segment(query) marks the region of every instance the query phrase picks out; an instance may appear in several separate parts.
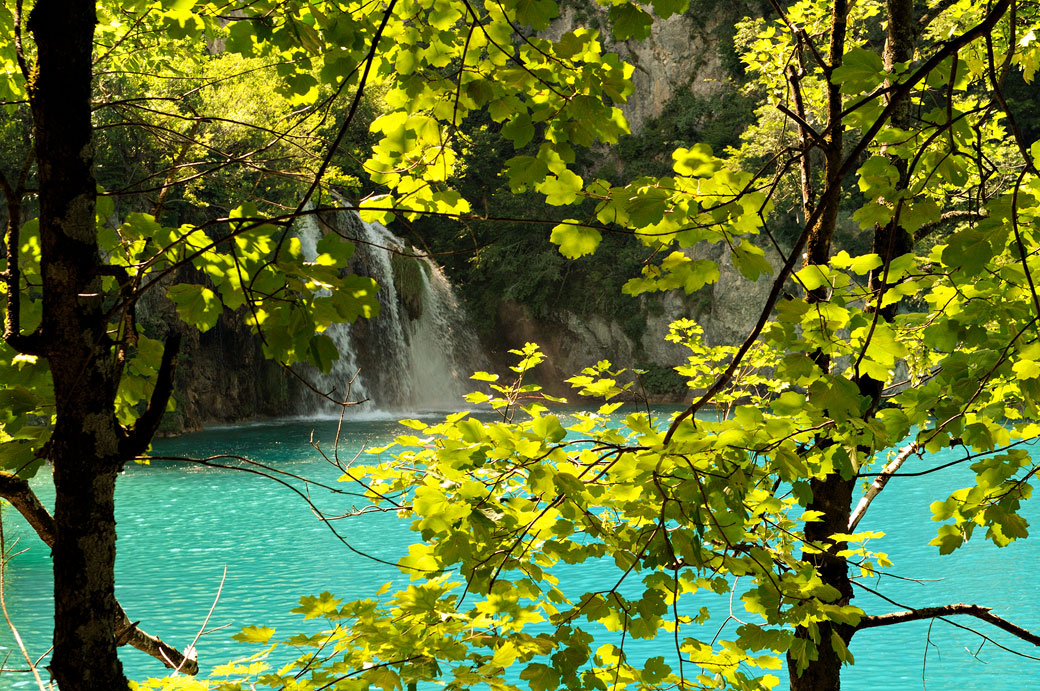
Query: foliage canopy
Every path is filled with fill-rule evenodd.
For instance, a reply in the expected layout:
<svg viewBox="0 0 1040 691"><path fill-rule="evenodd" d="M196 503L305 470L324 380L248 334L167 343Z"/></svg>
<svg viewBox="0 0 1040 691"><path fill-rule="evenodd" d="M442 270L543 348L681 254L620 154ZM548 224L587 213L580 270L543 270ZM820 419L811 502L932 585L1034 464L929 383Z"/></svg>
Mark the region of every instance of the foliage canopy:
<svg viewBox="0 0 1040 691"><path fill-rule="evenodd" d="M1020 445L1040 433L1036 216L1040 215L1039 144L1026 141L1003 91L1011 72L1030 84L1040 63L1035 4L1008 0L993 3L815 0L775 5L776 15L742 25L743 60L765 98L741 147L719 153L700 143L675 149L670 174L615 183L576 166L575 148L615 142L628 128L617 106L630 96L632 68L602 49L598 32L580 28L553 39L540 36L560 10L552 0L262 3L232 12L219 2L98 3L93 68L103 114L157 92L146 78L135 83L145 94L121 94L114 84L134 74L169 74L199 60L196 76L217 65L197 47L223 41L229 65L269 64L278 76L273 92L298 110L276 131L240 115L257 139L239 160L308 154L308 187L284 214L250 200L215 218L167 227L158 202L151 210L120 208L96 192L88 161L69 192L50 165L72 161L91 135L71 155L47 140L54 37L83 28L53 19L68 3L39 0L31 9L26 42L18 9L0 10L6 78L0 94L15 117L27 99L36 125L35 161L2 181L8 207L4 348L0 353L5 408L0 449L9 499L28 515L21 481L52 459L59 493L69 507L108 506L112 494L78 494L73 485L95 475L106 478L144 451L166 402L176 340L163 345L138 332L134 305L144 290L162 286L188 324L209 329L226 309L245 308L270 357L328 368L336 353L323 329L377 310L372 282L342 274L352 245L331 235L308 262L288 226L328 180L333 155L350 130L366 89L378 89L383 102L370 125L375 140L362 166L338 171L342 182L362 174L381 190L357 203L364 217L387 222L431 215L476 216L452 185L469 117L483 112L519 151L503 169L514 192L534 191L550 206L581 208L549 236L568 259L595 254L605 233L631 233L650 257L624 292L696 291L718 278L718 266L693 254L704 243L721 243L742 275L773 285L753 330L739 347L709 348L692 320L676 322L670 338L691 350L679 369L695 401L663 428L642 412L611 423L623 376L601 362L570 381L581 392L609 402L567 424L523 377L542 357L533 346L520 351L515 385L484 375L495 395L471 398L502 415L492 423L459 413L437 425L405 421L415 432L396 439L397 461L362 473L373 502L409 517L421 540L399 564L418 581L387 601L340 602L327 594L303 599L300 612L329 620L331 632L289 641L307 650L295 665L276 671L228 666L226 686L260 683L293 688L395 688L435 679L452 687L557 689L771 687L784 655L793 689L837 689L857 630L944 615L971 615L1037 644L1038 638L976 605L949 605L890 614L865 612L853 603L854 585L890 565L856 523L886 479L918 451L964 446L976 482L934 503L937 549L952 553L979 530L1000 547L1028 535L1020 510L1037 467ZM733 640L708 641L678 603L699 591L730 592L740 578L743 605L759 619L741 625ZM640 39L686 4L655 1L650 8L622 0L606 9L616 39ZM618 572L600 590L575 594L560 588L551 567L612 559ZM73 537L93 530L114 542L114 528L101 513L74 530L76 512L56 513L55 573L78 554ZM196 106L192 86L134 120L111 124L161 131ZM94 659L56 633L56 666L63 689L122 676L71 677L72 660ZM675 659L626 660L625 637L672 639ZM73 248L90 250L81 283L68 287L52 267ZM854 224L873 246L856 257L832 245L839 224ZM206 113L177 127L208 127L200 145L225 153L235 148ZM118 621L109 581L97 620L109 633L95 648L107 656ZM174 154L156 192L193 182L183 154ZM790 244L775 237L776 217L793 211L803 227ZM618 634L618 643L596 645L582 624L595 621ZM97 406L66 371L70 367L100 383ZM207 276L207 285L166 280L188 265ZM39 220L23 205L36 175L40 192ZM70 458L71 441L90 438L86 462ZM96 336L78 351L58 338L67 333ZM853 511L862 480L878 475L873 488ZM183 53L153 42L154 35L183 41ZM272 632L252 628L242 638L266 642ZM112 416L105 435L98 433L97 409ZM217 175L225 165L210 159L198 174ZM327 116L339 124L314 142ZM59 606L57 618L93 610ZM768 245L782 257L778 267L765 259ZM344 96L344 109L322 110Z"/></svg>

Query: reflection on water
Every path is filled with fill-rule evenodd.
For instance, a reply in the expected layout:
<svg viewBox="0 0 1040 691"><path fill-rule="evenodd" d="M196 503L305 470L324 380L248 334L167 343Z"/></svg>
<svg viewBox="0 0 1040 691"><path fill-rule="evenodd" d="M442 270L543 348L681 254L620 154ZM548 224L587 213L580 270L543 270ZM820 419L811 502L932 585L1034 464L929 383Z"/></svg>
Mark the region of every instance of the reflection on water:
<svg viewBox="0 0 1040 691"><path fill-rule="evenodd" d="M302 497L267 477L239 470L160 461L128 468L117 484L118 555L117 595L132 620L179 648L194 639L212 604L226 566L228 575L209 626L233 625L204 636L198 645L202 670L253 651L229 638L241 626L252 624L276 627L276 637L315 628L290 612L299 596L328 590L345 600L369 596L385 582L403 585L408 578L395 569L357 555L316 518ZM1033 596L1040 542L1025 541L1000 551L980 540L946 559L926 543L935 533L928 504L969 481L969 470L957 467L954 478L948 473L893 479L861 524L860 530L884 530L888 536L870 546L889 553L896 566L894 573L917 581L886 578L865 582L898 602L918 607L964 602L993 606L995 613L1040 632L1040 607ZM1018 658L982 642L967 632L937 621L931 629L923 622L860 632L851 645L858 664L845 673L845 689L922 689L922 675L929 689L1033 689L1040 663ZM309 443L312 434L330 454L336 421L293 421L213 430L155 443L156 455L202 457L229 454L254 458L285 472L351 489ZM48 551L9 508L2 514L8 543L16 537L23 552L9 566L6 582L8 611L33 655L42 655L49 645L52 610ZM392 563L405 553L413 535L394 514L371 514L330 524L352 548ZM345 425L340 458L350 458L363 445L379 445L401 428L389 420L354 420ZM607 564L603 570L586 566L558 571L564 587L573 592L608 589L618 577ZM120 654L131 679L162 673L154 659L128 647ZM312 490L310 496L320 508L334 514L364 503L355 497ZM1002 644L1032 654L1026 644L976 621L962 618L956 621L979 629ZM629 640L625 648L631 657L666 654L667 644ZM0 630L0 659L10 651L7 666L22 666L8 630ZM0 673L0 689L32 688L31 676ZM873 614L896 609L859 590L856 603ZM38 478L33 484L49 506L54 496L46 478ZM956 457L948 455L911 461L922 469ZM714 622L701 638L711 639L726 613L722 604ZM735 638L731 622L721 638ZM1036 507L1027 506L1027 516L1037 517ZM693 611L706 602L690 602ZM238 461L213 461L242 466Z"/></svg>

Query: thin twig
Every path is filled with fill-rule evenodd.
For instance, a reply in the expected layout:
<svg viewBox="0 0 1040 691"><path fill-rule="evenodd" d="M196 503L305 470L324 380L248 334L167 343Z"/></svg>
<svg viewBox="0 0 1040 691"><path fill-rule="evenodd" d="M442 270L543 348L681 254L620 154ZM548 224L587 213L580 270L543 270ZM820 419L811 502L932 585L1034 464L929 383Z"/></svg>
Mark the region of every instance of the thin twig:
<svg viewBox="0 0 1040 691"><path fill-rule="evenodd" d="M0 606L7 624L12 633L18 647L26 661L40 691L47 691L49 685L45 685L23 642L21 637L10 617L6 607L5 596L5 566L7 558L2 518L0 518Z"/></svg>
<svg viewBox="0 0 1040 691"><path fill-rule="evenodd" d="M196 644L206 630L206 628L221 596L222 590L226 580L227 566L225 563L221 580L211 608L207 614L201 627L190 645L184 650L185 659L197 657ZM173 673L175 674L181 669L179 664Z"/></svg>

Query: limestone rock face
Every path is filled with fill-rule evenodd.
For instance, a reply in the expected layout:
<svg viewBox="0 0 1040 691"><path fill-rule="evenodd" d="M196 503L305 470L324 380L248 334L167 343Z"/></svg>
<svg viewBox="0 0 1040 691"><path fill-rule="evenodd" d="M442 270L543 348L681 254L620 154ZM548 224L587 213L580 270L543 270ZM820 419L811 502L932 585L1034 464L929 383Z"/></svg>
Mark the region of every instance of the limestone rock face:
<svg viewBox="0 0 1040 691"><path fill-rule="evenodd" d="M640 342L647 361L662 367L671 367L684 362L689 353L685 347L665 340L669 333L671 323L682 318L697 318L703 308L703 302L683 296L680 292L670 292L654 298L658 302L660 310L648 311L646 326Z"/></svg>
<svg viewBox="0 0 1040 691"><path fill-rule="evenodd" d="M745 278L733 264L730 254L721 243L702 250L702 256L716 261L720 274L719 280L711 287L711 306L709 312L699 321L705 331L705 340L711 345L738 345L744 341L758 319L772 286L773 280L783 263L779 254L771 247L766 249L765 255L773 269L772 274L760 276L756 282Z"/></svg>
<svg viewBox="0 0 1040 691"><path fill-rule="evenodd" d="M590 1L587 5L563 5L560 15L542 35L555 39L577 28L599 28L605 51L616 53L635 68L633 76L634 93L621 108L634 134L642 131L649 120L659 116L670 100L683 90L706 99L721 98L728 89L728 72L721 59L718 38L724 23L745 12L734 11L741 2L722 8L714 8L705 14L694 8L682 15L675 15L665 20L654 20L649 37L643 41L616 41L609 34L607 16L608 9Z"/></svg>
<svg viewBox="0 0 1040 691"><path fill-rule="evenodd" d="M539 343L550 360L541 368L540 381L547 386L579 373L581 369L604 359L622 368L656 368L665 372L686 361L689 350L666 340L672 321L691 317L701 325L708 345L737 345L745 339L758 318L774 279L768 275L751 282L733 265L728 249L721 244L697 248L688 253L698 259L712 259L719 267L720 279L691 296L677 292L640 296L640 312L646 318L638 335L608 314L583 316L560 310L536 319L517 303L502 304L497 318L502 348L520 348L526 340ZM580 27L599 30L605 51L614 52L635 68L633 76L634 92L622 109L634 134L650 128L678 96L691 96L708 103L726 98L733 88L723 52L729 50L734 21L762 11L756 0L735 0L725 3L694 0L686 13L655 21L645 41L615 41L609 33L608 9L590 0L568 0L561 4L560 15L542 35L553 40ZM765 255L775 271L781 265L780 256L770 248ZM617 157L616 152L606 151L607 157ZM552 393L568 395L562 388Z"/></svg>
<svg viewBox="0 0 1040 691"><path fill-rule="evenodd" d="M629 370L651 366L668 369L685 361L687 351L682 346L665 341L670 322L689 315L689 303L680 295L670 294L666 296L648 296L643 302L653 302L652 312L642 333L636 337L626 332L618 321L600 315L582 316L569 311L559 311L545 318L535 319L519 303L507 302L499 306L498 329L503 346L502 351L492 354L500 371L513 362L503 355L506 349L517 349L527 342L537 343L548 359L534 371L537 381L552 395L563 396L573 401L581 398L564 383L566 379L580 374L583 369L605 360L610 362L613 370L622 369ZM650 399L657 401L672 399L650 390ZM631 381L631 373L621 376L620 382Z"/></svg>
<svg viewBox="0 0 1040 691"><path fill-rule="evenodd" d="M494 359L502 371L511 361L502 354L508 349L517 349L527 342L538 343L548 358L535 372L539 382L552 394L575 399L574 392L561 382L579 373L582 369L603 360L609 360L615 369L654 368L667 372L686 361L689 351L681 345L666 340L671 322L684 318L695 319L704 330L705 341L710 345L738 345L745 339L757 320L782 262L778 253L771 249L766 251L766 258L773 268L772 274L750 281L733 265L730 253L722 243L698 249L696 258L713 260L719 268L719 280L689 297L677 291L641 296L641 312L647 315L645 327L637 337L627 333L619 322L603 315L581 316L569 311L559 311L542 318L533 318L522 305L512 302L502 303L498 316L498 332L501 337L501 350ZM684 392L672 390L651 395L652 400L665 401L683 397Z"/></svg>
<svg viewBox="0 0 1040 691"><path fill-rule="evenodd" d="M174 304L159 290L148 291L138 305L138 321L150 336L164 341L171 331L181 332L182 342L175 380L175 409L164 416L160 434L167 435L197 430L208 424L225 424L263 417L283 416L295 410L296 401L305 394L304 387L281 367L263 356L260 341L237 313L223 314L213 328L204 333L182 323L176 314Z"/></svg>

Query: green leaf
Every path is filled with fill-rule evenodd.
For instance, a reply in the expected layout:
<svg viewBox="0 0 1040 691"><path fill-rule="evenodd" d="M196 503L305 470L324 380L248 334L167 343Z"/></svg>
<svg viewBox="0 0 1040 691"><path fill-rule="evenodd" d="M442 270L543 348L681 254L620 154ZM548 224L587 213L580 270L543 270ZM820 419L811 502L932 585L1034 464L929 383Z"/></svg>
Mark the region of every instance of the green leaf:
<svg viewBox="0 0 1040 691"><path fill-rule="evenodd" d="M401 681L399 675L388 666L379 665L364 672L360 677L369 685L378 687L384 691L393 691L401 688Z"/></svg>
<svg viewBox="0 0 1040 691"><path fill-rule="evenodd" d="M566 432L555 415L547 415L535 419L532 423L532 431L538 438L550 443L555 443L560 441L566 436Z"/></svg>
<svg viewBox="0 0 1040 691"><path fill-rule="evenodd" d="M993 257L995 252L990 235L982 229L967 229L955 233L950 239L942 254L942 260L945 265L954 268L959 267L971 274L979 273Z"/></svg>
<svg viewBox="0 0 1040 691"><path fill-rule="evenodd" d="M633 3L623 1L612 6L609 11L609 18L611 22L614 37L620 41L632 39L640 41L645 39L649 36L652 23L652 16Z"/></svg>
<svg viewBox="0 0 1040 691"><path fill-rule="evenodd" d="M250 625L242 628L240 632L232 636L232 639L244 643L257 643L264 644L268 642L275 632L274 628Z"/></svg>
<svg viewBox="0 0 1040 691"><path fill-rule="evenodd" d="M45 399L35 392L22 386L12 386L14 387L0 389L0 409L14 416L19 416L35 412Z"/></svg>
<svg viewBox="0 0 1040 691"><path fill-rule="evenodd" d="M518 0L516 6L516 17L518 21L529 26L538 31L547 29L551 20L559 16L559 8L554 0Z"/></svg>
<svg viewBox="0 0 1040 691"><path fill-rule="evenodd" d="M905 231L912 234L917 232L924 225L938 222L941 217L941 210L938 204L931 200L921 200L910 203L904 203L899 218L899 224Z"/></svg>
<svg viewBox="0 0 1040 691"><path fill-rule="evenodd" d="M530 116L527 112L523 112L516 115L501 128L502 135L513 142L514 148L520 149L530 143L535 135L535 130Z"/></svg>
<svg viewBox="0 0 1040 691"><path fill-rule="evenodd" d="M859 168L858 188L867 195L873 198L890 193L900 178L899 171L888 157L879 155L870 158Z"/></svg>
<svg viewBox="0 0 1040 691"><path fill-rule="evenodd" d="M641 674L642 681L651 684L658 684L672 671L670 666L664 663L664 656L656 656L647 659Z"/></svg>
<svg viewBox="0 0 1040 691"><path fill-rule="evenodd" d="M540 159L532 156L518 156L506 161L506 173L509 179L512 191L517 192L523 191L531 186L544 181L549 172L547 164Z"/></svg>
<svg viewBox="0 0 1040 691"><path fill-rule="evenodd" d="M832 70L831 81L835 84L839 84L843 93L850 94L859 93L872 90L883 82L887 76L883 69L882 57L873 51L862 48L853 48L845 53L842 60L842 65Z"/></svg>
<svg viewBox="0 0 1040 691"><path fill-rule="evenodd" d="M843 664L854 664L854 659L851 653L848 649L842 637L835 631L831 631L831 645L839 660L841 660Z"/></svg>
<svg viewBox="0 0 1040 691"><path fill-rule="evenodd" d="M223 306L216 294L207 287L191 284L175 284L168 289L168 297L175 303L177 312L181 319L185 322L204 332L215 326L223 310Z"/></svg>
<svg viewBox="0 0 1040 691"><path fill-rule="evenodd" d="M855 274L862 275L866 274L873 270L882 266L883 262L879 255L875 254L866 254L855 257L851 257L845 250L841 250L831 259L831 265L835 268L848 270Z"/></svg>
<svg viewBox="0 0 1040 691"><path fill-rule="evenodd" d="M655 14L662 19L667 19L672 15L685 13L689 6L689 0L652 0L652 4Z"/></svg>
<svg viewBox="0 0 1040 691"><path fill-rule="evenodd" d="M531 663L521 671L519 676L523 680L528 682L531 691L551 691L557 688L560 678L557 672L550 666L540 663Z"/></svg>
<svg viewBox="0 0 1040 691"><path fill-rule="evenodd" d="M546 195L546 203L556 206L568 205L577 199L577 193L582 189L583 181L581 177L566 168L556 173L555 177L546 178L535 186L536 190Z"/></svg>
<svg viewBox="0 0 1040 691"><path fill-rule="evenodd" d="M314 334L309 343L308 348L308 360L313 365L322 373L328 373L331 369L334 361L338 359L340 355L334 341L330 337L325 334Z"/></svg>
<svg viewBox="0 0 1040 691"><path fill-rule="evenodd" d="M766 258L763 250L750 242L744 241L732 249L732 257L733 263L743 276L751 281L757 281L760 276L772 274L772 266Z"/></svg>
<svg viewBox="0 0 1040 691"><path fill-rule="evenodd" d="M325 617L336 613L342 600L336 599L329 591L323 591L319 596L303 596L299 599L300 605L291 610L296 613L303 613L305 619Z"/></svg>
<svg viewBox="0 0 1040 691"><path fill-rule="evenodd" d="M713 156L711 146L699 142L688 149L678 148L673 153L673 168L677 174L692 177L707 177L712 175L721 168L723 162Z"/></svg>
<svg viewBox="0 0 1040 691"><path fill-rule="evenodd" d="M597 229L587 227L574 220L568 220L556 226L551 232L550 241L559 246L559 251L563 256L572 259L594 253L603 238Z"/></svg>
<svg viewBox="0 0 1040 691"><path fill-rule="evenodd" d="M829 269L827 266L815 265L809 265L800 270L795 273L797 279L806 291L812 291L824 286L830 286Z"/></svg>

